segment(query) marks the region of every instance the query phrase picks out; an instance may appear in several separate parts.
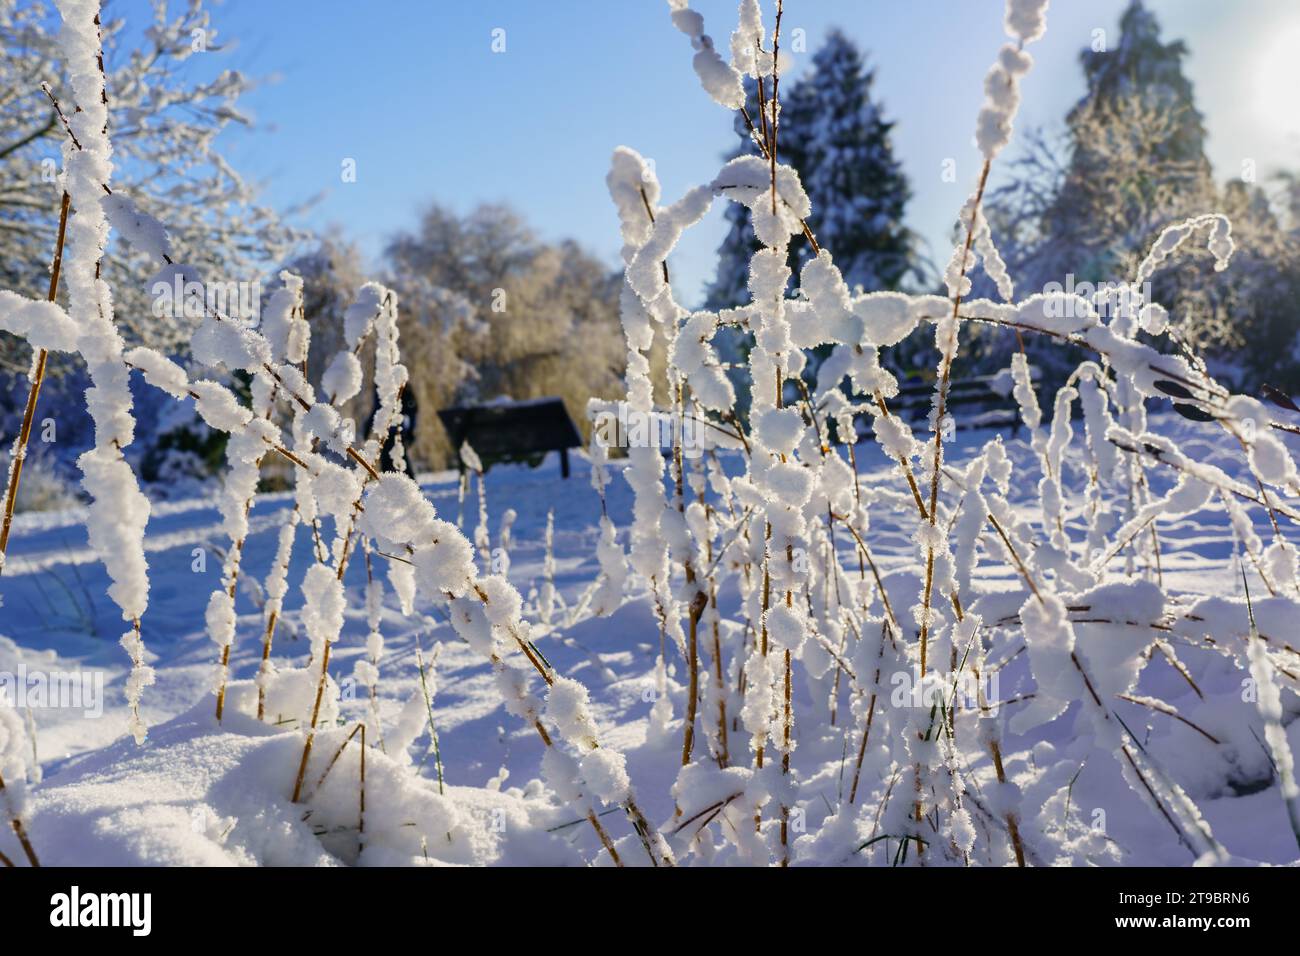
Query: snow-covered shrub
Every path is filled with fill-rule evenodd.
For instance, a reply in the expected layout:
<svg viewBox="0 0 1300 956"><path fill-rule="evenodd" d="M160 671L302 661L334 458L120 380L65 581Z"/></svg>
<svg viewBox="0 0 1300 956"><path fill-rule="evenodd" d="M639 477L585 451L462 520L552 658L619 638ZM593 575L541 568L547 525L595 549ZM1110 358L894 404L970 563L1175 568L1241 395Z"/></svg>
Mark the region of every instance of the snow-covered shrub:
<svg viewBox="0 0 1300 956"><path fill-rule="evenodd" d="M30 450L23 471L23 477L16 500L15 513L64 510L80 503L75 488L60 472L52 456Z"/></svg>
<svg viewBox="0 0 1300 956"><path fill-rule="evenodd" d="M1079 821L1046 821L1021 794L1059 795L1095 747L1135 802L1170 827L1195 860L1224 861L1228 856L1183 786L1116 710L1121 700L1197 725L1138 687L1153 659L1169 663L1201 695L1183 655L1223 654L1244 669L1247 608L1209 644L1188 652L1162 636L1196 614L1194 597L1163 590L1158 520L1190 514L1223 497L1231 513L1257 506L1273 520L1273 543L1266 546L1235 516L1250 559L1274 600L1292 605L1300 595L1294 549L1278 530L1300 488L1282 433L1296 427L1253 399L1228 394L1193 355L1146 343L1168 335L1162 307L1146 299L1152 275L1194 243L1204 243L1222 271L1233 255L1230 222L1210 212L1165 228L1126 284L1088 299L1061 291L1018 298L982 211L989 168L1009 142L1031 56L1026 48L1045 31L1046 0L1008 0L1005 24L1009 38L989 71L975 133L984 168L959 217L960 239L945 273L947 295L853 294L806 224L811 207L794 170L779 161L780 2L769 43L756 0L743 1L730 64L723 60L687 0L669 0L674 24L691 38L695 68L707 93L727 110L743 109L742 77L762 78L760 116L748 118L756 154L731 160L710 183L662 205L653 170L627 147L615 152L608 183L621 218L626 270L622 317L629 347L627 408L654 411L644 352L656 335L670 343L667 417L708 421L707 454L740 456L740 473L704 477L674 448L666 493L659 449L632 447L625 475L636 494L628 558L651 592L662 629L687 663L681 770L673 793L679 813L694 824L677 851L745 862L844 862L879 842L886 862L1112 862L1121 848ZM1047 425L1022 351L1013 358L1007 379L1030 435L1038 505L1027 514L1010 503L1012 466L1000 438L963 464L948 461L945 446L955 427L947 398L965 327L974 322L1077 347L1090 357L1057 393ZM667 256L716 199L748 206L759 247L749 264L749 304L715 313L689 311L674 299ZM920 438L888 407L899 386L879 357L919 326L932 326L939 361L928 436ZM852 784L846 799L820 813L793 754L799 743L816 744L845 697L852 713ZM1168 402L1183 417L1218 422L1241 449L1253 486L1187 456L1148 428L1147 405ZM716 646L732 679L710 694L701 683L702 622L717 634L716 592L730 585L739 591L738 642ZM911 512L915 559L908 571L883 579L872 555L871 514ZM750 333L748 435L720 375L713 339L722 327ZM860 417L898 469L894 487L862 486L852 448L835 447L829 436L856 436ZM1006 753L1057 721L1075 723L1076 745L1054 758L1051 744L1038 744L1030 767L1010 763ZM1015 704L988 695L987 676L1010 665L1025 667L1029 688ZM790 297L787 245L798 234L814 249ZM1084 419L1082 504L1069 499L1078 488L1074 405ZM970 273L980 262L998 298L970 300ZM809 349L829 352L809 390L799 378ZM978 566L1002 566L1013 584L990 588L973 575ZM1275 638L1250 644L1258 658L1295 654ZM890 694L895 677L913 684L912 706ZM812 693L812 711L796 714L794 684ZM1284 795L1294 793L1285 761L1278 761ZM976 693L963 700L958 685L974 677ZM840 543L851 544L856 560L841 562ZM651 731L669 719L657 703Z"/></svg>

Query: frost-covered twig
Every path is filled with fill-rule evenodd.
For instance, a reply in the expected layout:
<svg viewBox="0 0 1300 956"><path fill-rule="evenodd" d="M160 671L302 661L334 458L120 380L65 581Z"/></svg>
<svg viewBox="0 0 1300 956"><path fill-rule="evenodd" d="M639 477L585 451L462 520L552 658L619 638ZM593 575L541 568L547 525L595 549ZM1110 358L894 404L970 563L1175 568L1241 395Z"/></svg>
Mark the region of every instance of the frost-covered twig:
<svg viewBox="0 0 1300 956"><path fill-rule="evenodd" d="M429 729L431 746L434 753L439 792L444 793L444 781L440 747L437 731L432 708L432 692L426 674L426 670L417 636L416 643L416 655L421 687L421 694L425 703Z"/></svg>
<svg viewBox="0 0 1300 956"><path fill-rule="evenodd" d="M1250 626L1250 636L1246 647L1251 675L1254 680L1257 706L1264 723L1264 735L1279 782L1289 821L1298 846L1300 846L1300 787L1296 783L1294 757L1282 722L1283 712L1279 690L1273 678L1274 668L1264 643L1260 638L1244 568L1242 572Z"/></svg>
<svg viewBox="0 0 1300 956"><path fill-rule="evenodd" d="M0 805L30 865L37 868L40 864L23 822L26 809L27 764L25 742L21 719L16 710L4 694L0 694Z"/></svg>
<svg viewBox="0 0 1300 956"><path fill-rule="evenodd" d="M155 677L145 662L139 622L148 604L148 568L142 539L151 508L122 452L134 437L134 423L121 337L114 324L111 294L99 272L110 226L101 201L110 180L112 165L99 19L99 0L58 0L63 25L60 36L77 109L67 120L72 137L64 146L64 183L71 202L64 270L68 292L69 314L78 327L77 349L85 360L92 386L87 390L87 404L95 425L95 446L78 459L85 489L91 497L87 535L113 580L108 592L131 627L122 638L133 665L127 680L129 727L137 742L143 742L147 731L139 710L140 694Z"/></svg>
<svg viewBox="0 0 1300 956"><path fill-rule="evenodd" d="M32 338L33 334L53 333L60 329L70 329L70 321L55 305L60 277L70 203L69 193L64 189L61 199L56 241L50 268L50 278L44 314L38 321L34 313L39 311L35 303L5 301L19 298L12 293L0 292L0 328L28 339L34 349L29 381L29 389L19 433L13 448L4 502L3 523L0 527L0 575L3 570L17 497L37 402L44 379L50 344L59 344L71 348L73 341L61 343L39 342ZM15 321L20 308L24 314L20 321Z"/></svg>

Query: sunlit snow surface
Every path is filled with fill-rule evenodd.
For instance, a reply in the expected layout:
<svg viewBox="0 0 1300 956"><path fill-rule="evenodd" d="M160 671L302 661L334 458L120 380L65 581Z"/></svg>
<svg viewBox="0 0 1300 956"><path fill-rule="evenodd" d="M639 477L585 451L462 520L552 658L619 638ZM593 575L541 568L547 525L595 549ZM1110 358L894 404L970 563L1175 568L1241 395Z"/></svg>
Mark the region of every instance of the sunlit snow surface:
<svg viewBox="0 0 1300 956"><path fill-rule="evenodd" d="M358 832L358 748L350 743L318 791L315 783L367 704L367 690L347 680L364 649L366 561L360 556L349 565L347 621L329 668L342 685L341 726L318 737L302 805L289 803L303 738L292 728L250 717L264 620L252 593L240 588L228 718L218 727L211 691L215 649L203 629L203 611L222 568L219 549L226 547L214 498L155 503L146 536L152 595L141 628L159 678L142 698L150 739L138 748L126 734L121 620L106 591L109 578L87 546L83 511L19 516L0 588L0 672L93 670L104 673L104 707L99 718L69 708L35 710L36 746L45 779L32 788L28 830L46 864L288 864L353 863L572 864L605 859L593 834L538 783L542 746L534 729L506 713L486 662L452 633L442 607L424 605L405 618L387 589L379 693L384 725L391 725L419 687L415 643L436 663L434 705L446 793L440 796L427 730L402 755L368 751L366 834ZM685 675L681 657L668 647L669 691L675 720L660 734L650 731L660 633L641 584L633 580L624 606L608 618L591 618L581 604L597 573L599 499L589 485L587 463L577 455L573 477L565 482L553 457L538 468L497 466L486 479L492 544L505 509L515 509L509 577L532 604L541 583L547 513L554 509L556 586L564 601L537 645L558 672L587 684L604 740L624 751L643 810L667 832L676 827L670 788L679 768ZM1290 862L1297 854L1253 704L1242 701L1242 672L1215 652L1177 647L1205 699L1161 659L1146 667L1138 693L1161 698L1220 741L1217 746L1182 723L1138 705L1117 704L1128 727L1200 806L1216 837L1237 861ZM1069 818L1076 829L1099 821L1119 863L1185 865L1194 861L1166 824L1121 779L1113 756L1092 750L1076 706L1027 737L1006 739L1006 773L1022 783L1025 814L1043 832ZM860 727L843 727L849 711L842 700L834 727L827 708L795 680L796 773L805 834L813 834L846 798ZM1170 597L1190 593L1242 600L1232 529L1221 509L1159 523L1163 580ZM869 542L897 608L915 601L914 514L875 510ZM293 499L287 495L263 495L252 509L242 572L256 581L264 579ZM310 528L300 527L285 617L275 639L275 659L303 664L308 642L296 634L302 599L299 586L311 556ZM1240 474L1240 462L1210 427L1170 418L1159 423L1186 455ZM885 863L883 845L854 855L851 835L837 846L830 831L815 842L796 829L794 862ZM860 799L868 826L892 773L873 747L864 765ZM1036 503L1037 466L1024 441L1008 441L1016 464L1012 503ZM458 519L457 475L427 475L421 485L443 519ZM1270 605L1262 591L1255 595L1262 632L1296 644L1287 605ZM896 474L869 440L857 446L864 486L896 483ZM1006 701L1033 689L1021 655L999 672L999 697ZM622 533L630 519L631 495L614 462L608 506ZM993 782L985 751L968 738L962 759L976 787ZM1007 567L982 566L975 577L987 592L1021 587ZM948 457L958 463L991 434L960 431ZM613 840L628 840L632 830L618 809L602 818ZM1013 656L1015 638L993 631L989 660ZM734 579L719 597L724 619L738 617ZM750 762L746 734L732 735L732 761ZM1077 494L1066 505L1067 528L1081 540ZM467 533L478 519L473 490L462 508ZM840 540L842 562L857 571L851 540ZM5 827L0 850L17 859L21 853ZM630 841L620 843L627 863L639 863ZM1300 747L1300 722L1291 722L1292 748ZM1251 514L1267 541L1267 517ZM387 559L371 556L376 576Z"/></svg>

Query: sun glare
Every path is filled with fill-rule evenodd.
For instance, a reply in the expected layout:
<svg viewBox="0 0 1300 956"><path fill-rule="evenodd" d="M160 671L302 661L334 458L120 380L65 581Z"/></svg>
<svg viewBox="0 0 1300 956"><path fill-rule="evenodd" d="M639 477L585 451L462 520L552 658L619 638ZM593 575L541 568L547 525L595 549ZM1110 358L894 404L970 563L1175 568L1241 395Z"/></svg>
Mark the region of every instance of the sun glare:
<svg viewBox="0 0 1300 956"><path fill-rule="evenodd" d="M1253 107L1259 119L1277 133L1282 135L1300 133L1300 27L1298 23L1287 26L1270 37L1264 44L1258 61L1253 92Z"/></svg>

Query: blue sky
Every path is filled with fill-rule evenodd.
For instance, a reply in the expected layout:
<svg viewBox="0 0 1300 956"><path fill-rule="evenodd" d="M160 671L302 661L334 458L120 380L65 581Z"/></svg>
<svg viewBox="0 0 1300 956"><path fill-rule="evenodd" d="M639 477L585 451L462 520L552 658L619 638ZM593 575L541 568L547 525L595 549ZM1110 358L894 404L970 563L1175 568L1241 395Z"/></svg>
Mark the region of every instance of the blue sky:
<svg viewBox="0 0 1300 956"><path fill-rule="evenodd" d="M321 228L337 224L373 258L393 232L413 225L418 208L434 199L464 212L480 201L507 201L521 211L545 237L572 236L615 266L619 229L603 183L610 152L625 143L654 160L667 200L714 176L723 152L734 145L730 115L706 98L691 67L689 41L672 27L664 0L232 0L211 4L219 38L235 47L210 61L265 79L243 103L258 120L254 133L225 135L224 148L238 169L264 186L264 199L282 209L321 195L303 223ZM875 95L897 123L893 142L915 192L907 218L943 261L952 222L978 171L972 135L984 74L1003 38L1001 0L787 0L784 31L805 30L808 52L795 58L801 69L830 26L839 26L862 45L876 71ZM1192 50L1186 64L1210 133L1209 152L1219 180L1238 174L1243 159L1254 159L1263 173L1283 165L1300 168L1300 108L1288 104L1300 81L1300 58L1295 54L1300 8L1287 0L1149 0L1168 38L1182 37ZM1018 129L1056 124L1083 90L1078 54L1102 28L1113 45L1125 0L1053 0L1047 36L1031 48L1037 63L1026 81ZM717 210L680 245L673 268L681 300L693 305L712 272L723 223ZM735 24L737 0L694 0L710 31L723 47ZM357 182L342 183L340 173L344 158L356 159ZM131 20L145 0L121 0L116 13ZM957 183L941 180L942 162L957 160ZM491 51L495 29L504 30L505 53Z"/></svg>

